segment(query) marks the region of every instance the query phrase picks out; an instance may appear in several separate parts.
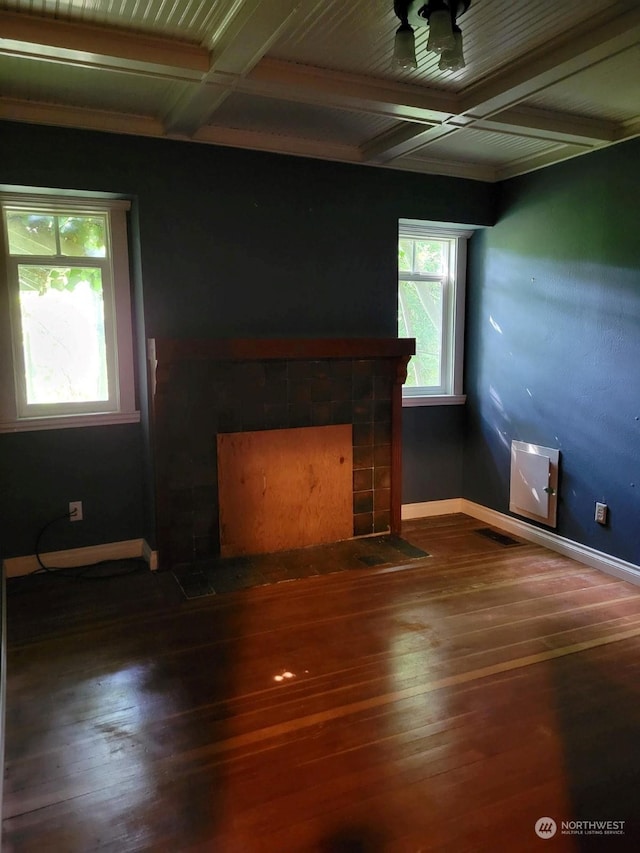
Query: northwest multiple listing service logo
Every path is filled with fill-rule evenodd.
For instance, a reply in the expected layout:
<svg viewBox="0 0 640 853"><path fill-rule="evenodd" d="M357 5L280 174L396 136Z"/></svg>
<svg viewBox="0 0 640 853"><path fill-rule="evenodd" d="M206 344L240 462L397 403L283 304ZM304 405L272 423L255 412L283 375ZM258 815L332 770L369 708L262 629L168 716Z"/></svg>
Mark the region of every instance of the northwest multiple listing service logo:
<svg viewBox="0 0 640 853"><path fill-rule="evenodd" d="M625 821L607 820L562 820L559 825L553 818L544 816L538 819L535 824L535 832L541 838L547 840L555 836L558 831L563 835L592 835L603 836L624 835L624 829Z"/></svg>
<svg viewBox="0 0 640 853"><path fill-rule="evenodd" d="M557 831L557 824L551 817L541 817L536 822L535 827L535 831L538 836L545 839L553 837Z"/></svg>

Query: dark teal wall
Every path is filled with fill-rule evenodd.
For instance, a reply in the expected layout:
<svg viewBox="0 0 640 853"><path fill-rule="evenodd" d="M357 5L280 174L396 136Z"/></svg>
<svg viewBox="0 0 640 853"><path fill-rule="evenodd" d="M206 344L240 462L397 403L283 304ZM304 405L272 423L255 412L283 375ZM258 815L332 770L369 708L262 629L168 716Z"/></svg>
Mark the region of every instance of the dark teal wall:
<svg viewBox="0 0 640 853"><path fill-rule="evenodd" d="M72 523L62 520L51 526L42 537L41 551L71 548L141 537L143 497L139 461L142 450L139 427L135 425L106 426L16 433L0 435L0 467L2 487L0 491L0 536L2 557L34 554L37 534L50 521L67 513L69 501L82 500L84 521Z"/></svg>
<svg viewBox="0 0 640 853"><path fill-rule="evenodd" d="M500 187L500 209L496 226L479 233L471 241L466 350L467 430L464 463L464 496L500 511L508 511L509 445L514 438L561 449L561 471L558 534L635 563L640 562L640 246L638 231L640 216L640 141L636 140L507 182ZM604 529L593 521L595 500L610 504L610 525Z"/></svg>
<svg viewBox="0 0 640 853"><path fill-rule="evenodd" d="M436 500L443 500L461 497L462 493L464 427L466 414L464 405L403 408L403 482L402 487L403 503L418 503Z"/></svg>
<svg viewBox="0 0 640 853"><path fill-rule="evenodd" d="M400 217L486 224L493 222L494 187L483 183L166 141L7 123L0 125L0 184L38 186L118 193L133 197L139 233L133 240L139 334L138 349L141 364L143 336L391 336L396 334L397 223ZM65 525L51 530L50 548L152 535L151 480L145 448L146 425L128 427L129 443L119 444L110 428L84 431L84 456L79 457L72 440L48 433L0 436L0 465L3 493L2 516L5 556L34 552L30 541L41 522L65 509L69 500L81 499L99 514L101 526ZM460 428L461 411L452 406L437 414L426 409L407 416L405 458L408 501L450 497L451 484L459 480L461 445L429 441L433 427L442 437ZM11 496L16 493L41 495L22 519ZM138 506L115 511L123 486L140 498ZM39 464L48 447L52 448L46 469ZM105 456L111 460L110 466L88 464ZM82 492L78 492L79 468L83 468Z"/></svg>

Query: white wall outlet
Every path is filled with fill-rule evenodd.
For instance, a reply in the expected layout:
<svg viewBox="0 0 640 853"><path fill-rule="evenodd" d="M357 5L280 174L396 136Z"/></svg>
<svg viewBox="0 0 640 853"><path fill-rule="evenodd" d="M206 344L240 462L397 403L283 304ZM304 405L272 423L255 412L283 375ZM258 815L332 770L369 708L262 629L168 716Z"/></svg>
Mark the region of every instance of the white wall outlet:
<svg viewBox="0 0 640 853"><path fill-rule="evenodd" d="M78 521L83 521L83 514L82 501L75 501L69 503L69 518L71 522Z"/></svg>
<svg viewBox="0 0 640 853"><path fill-rule="evenodd" d="M597 502L595 504L595 521L600 524L606 525L607 521L608 511L608 507L605 503Z"/></svg>

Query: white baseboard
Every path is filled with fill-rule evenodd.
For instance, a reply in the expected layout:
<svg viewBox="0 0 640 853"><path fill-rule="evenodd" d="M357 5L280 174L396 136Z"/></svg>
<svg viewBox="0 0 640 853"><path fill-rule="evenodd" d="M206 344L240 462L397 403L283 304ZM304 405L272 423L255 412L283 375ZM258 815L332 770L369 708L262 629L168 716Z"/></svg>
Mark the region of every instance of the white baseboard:
<svg viewBox="0 0 640 853"><path fill-rule="evenodd" d="M42 561L45 565L61 569L83 566L106 560L115 560L141 557L146 560L151 570L157 570L157 552L152 550L145 539L133 539L78 548L40 554ZM28 555L19 557L7 558L3 561L5 577L10 578L31 574L40 568L36 555Z"/></svg>
<svg viewBox="0 0 640 853"><path fill-rule="evenodd" d="M142 541L142 556L148 564L151 571L158 571L158 554L157 550L153 550L144 538Z"/></svg>
<svg viewBox="0 0 640 853"><path fill-rule="evenodd" d="M402 505L402 510L401 514L402 520L408 520L463 512L462 505L464 500L460 498Z"/></svg>
<svg viewBox="0 0 640 853"><path fill-rule="evenodd" d="M463 498L444 501L437 501L404 505L402 509L402 519L434 516L452 512L461 512L500 529L547 548L591 567L640 586L640 566L626 561L560 536L553 532L542 529L514 517L504 514ZM450 506L455 508L443 510L443 506Z"/></svg>

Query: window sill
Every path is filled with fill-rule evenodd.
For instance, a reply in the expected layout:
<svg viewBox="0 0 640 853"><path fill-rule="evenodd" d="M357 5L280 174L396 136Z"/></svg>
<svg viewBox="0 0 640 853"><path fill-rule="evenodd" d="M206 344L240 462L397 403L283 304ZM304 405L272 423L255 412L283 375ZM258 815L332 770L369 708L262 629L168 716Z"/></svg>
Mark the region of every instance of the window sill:
<svg viewBox="0 0 640 853"><path fill-rule="evenodd" d="M140 411L126 413L104 413L21 419L22 420L0 422L0 433L10 433L71 428L103 425L136 423L140 422Z"/></svg>
<svg viewBox="0 0 640 853"><path fill-rule="evenodd" d="M403 407L433 406L456 405L463 405L466 401L466 395L434 395L432 396L403 396L402 403Z"/></svg>

